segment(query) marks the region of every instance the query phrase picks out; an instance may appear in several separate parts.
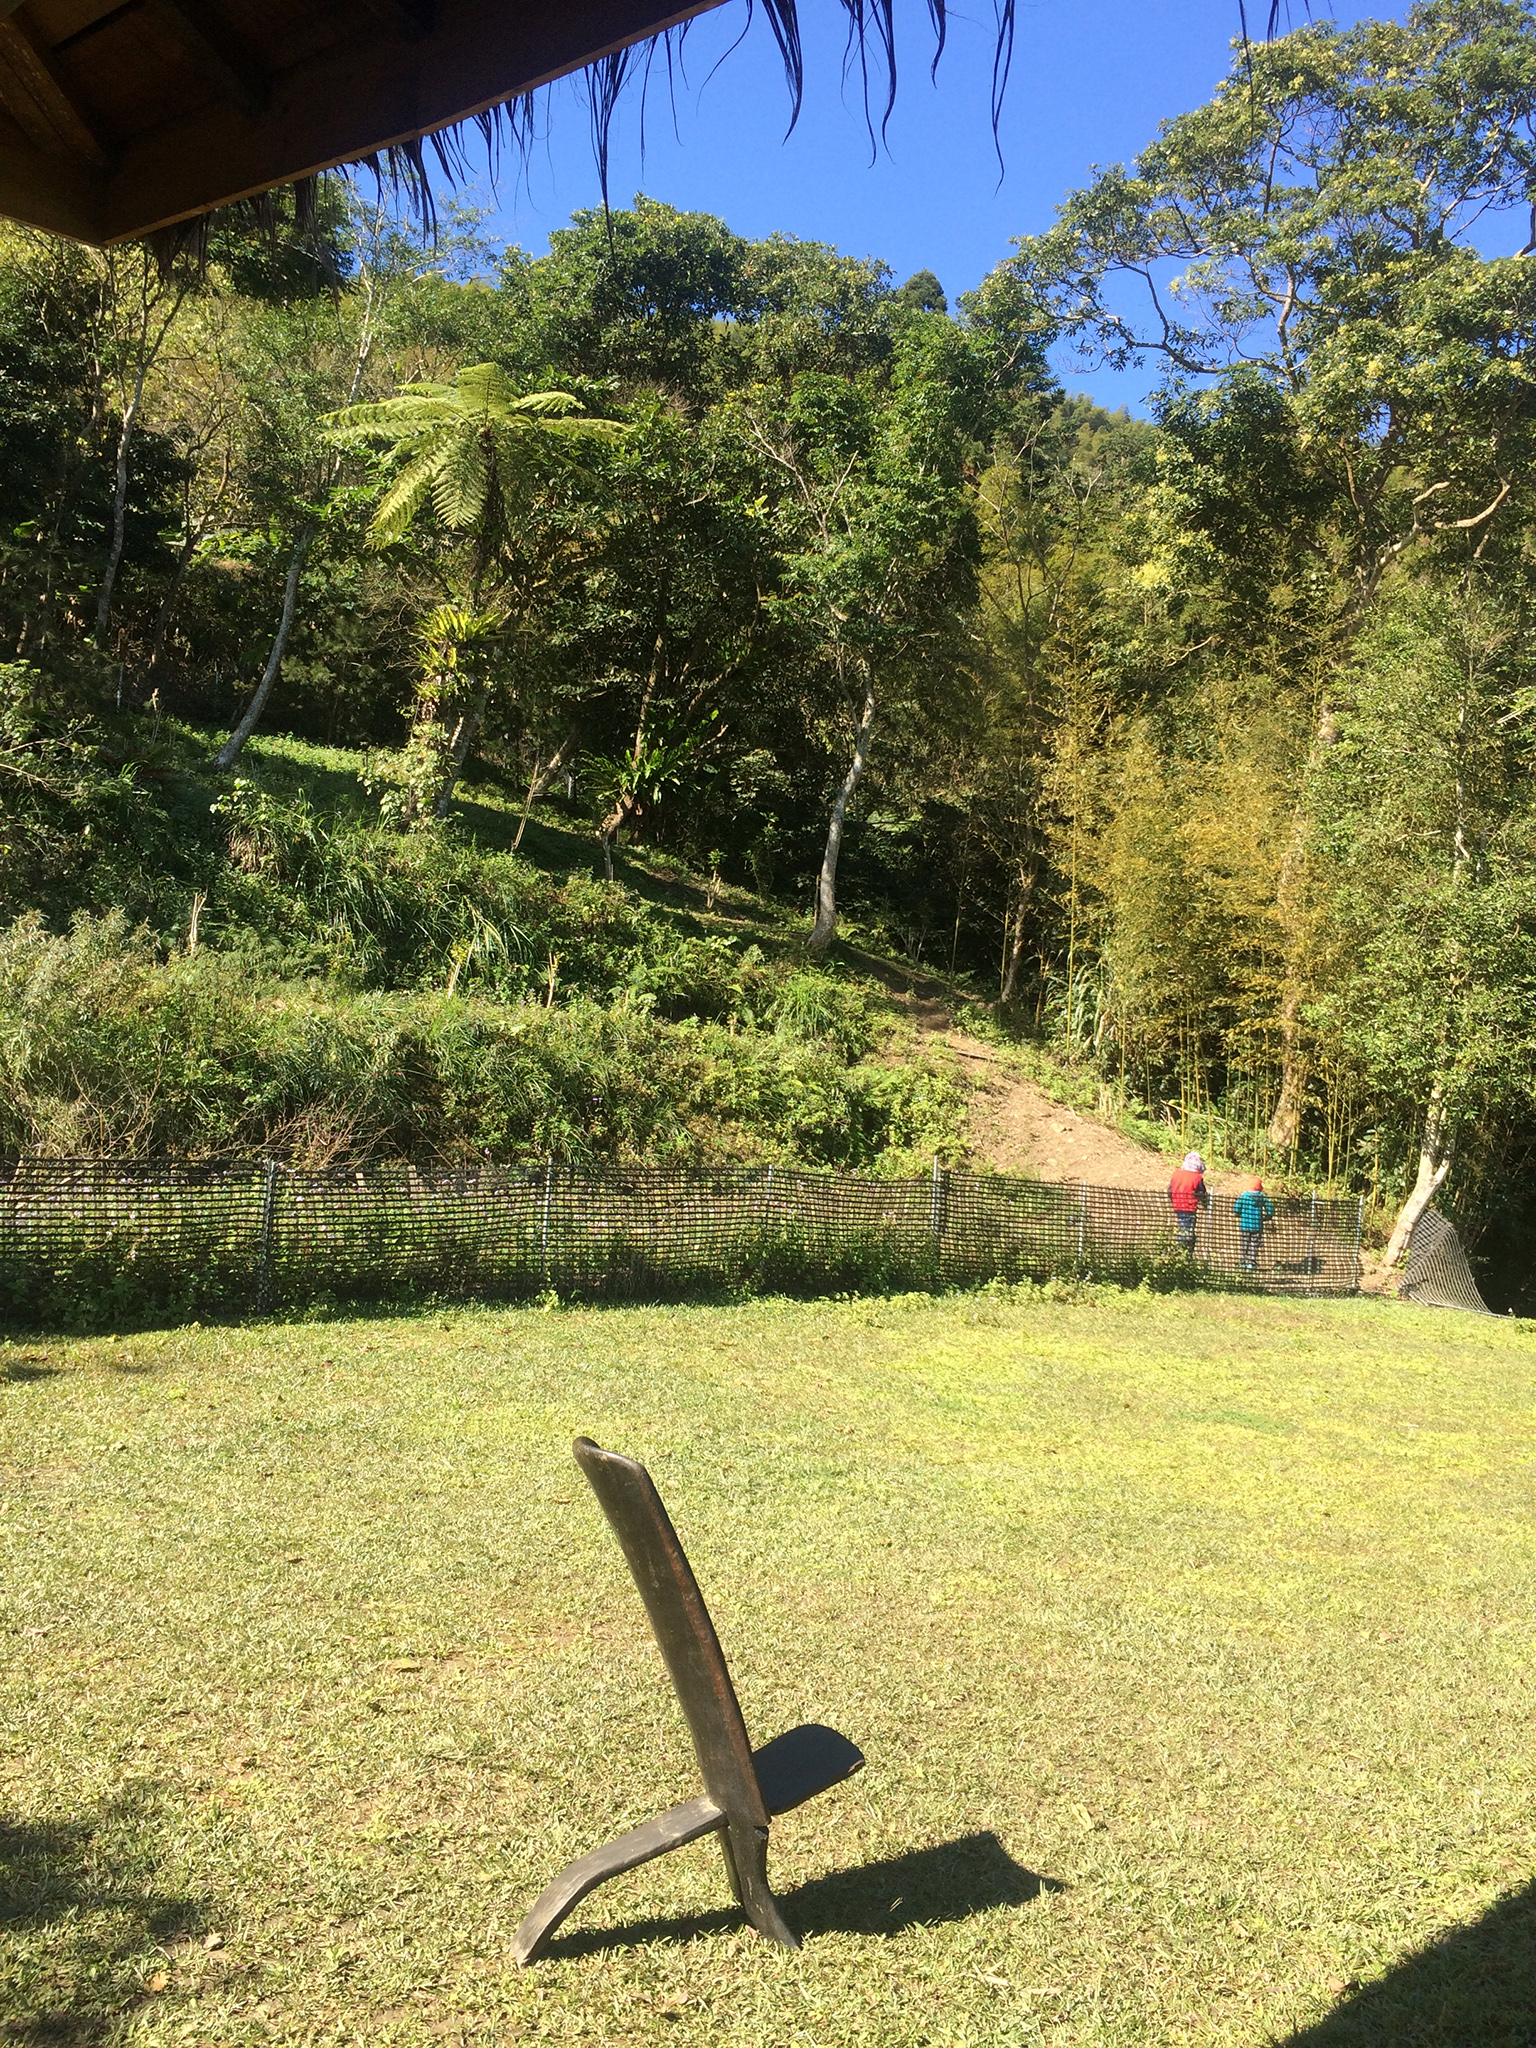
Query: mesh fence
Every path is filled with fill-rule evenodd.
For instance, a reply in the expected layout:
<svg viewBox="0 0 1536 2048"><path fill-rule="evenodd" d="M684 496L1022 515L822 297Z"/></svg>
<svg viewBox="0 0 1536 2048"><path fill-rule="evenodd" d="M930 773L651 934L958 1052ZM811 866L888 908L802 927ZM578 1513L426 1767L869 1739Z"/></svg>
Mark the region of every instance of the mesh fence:
<svg viewBox="0 0 1536 2048"><path fill-rule="evenodd" d="M1123 1281L1164 1276L1301 1295L1349 1294L1358 1283L1359 1208L1354 1202L1276 1198L1274 1219L1257 1242L1243 1239L1226 1202L1202 1214L1186 1246L1162 1194L946 1172L904 1183L776 1168L698 1170L481 1166L460 1173L401 1164L321 1173L295 1173L267 1160L206 1166L28 1159L0 1163L0 1310L34 1319L113 1318L131 1311L235 1312L418 1297L517 1299L552 1291L564 1300L660 1300L730 1292L866 1292L1078 1273Z"/></svg>
<svg viewBox="0 0 1536 2048"><path fill-rule="evenodd" d="M1412 1229L1399 1294L1422 1304L1466 1310L1478 1314L1491 1314L1481 1295L1454 1225L1431 1207L1422 1213Z"/></svg>

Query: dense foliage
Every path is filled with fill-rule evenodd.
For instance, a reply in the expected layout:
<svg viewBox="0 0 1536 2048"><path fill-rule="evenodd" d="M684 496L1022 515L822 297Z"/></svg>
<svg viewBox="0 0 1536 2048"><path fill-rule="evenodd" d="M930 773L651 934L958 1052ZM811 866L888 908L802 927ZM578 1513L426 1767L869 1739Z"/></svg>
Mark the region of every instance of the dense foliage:
<svg viewBox="0 0 1536 2048"><path fill-rule="evenodd" d="M869 1161L956 1139L955 1115L891 1096L939 1085L883 1063L827 958L840 919L998 1005L998 1021L1097 1073L1106 1097L1226 1152L1392 1202L1436 1188L1506 1253L1531 1226L1519 1188L1536 1142L1531 633L1536 285L1529 255L1489 259L1472 240L1536 191L1536 21L1517 0L1428 0L1400 23L1316 24L1241 54L1210 104L1167 123L1137 164L1103 171L952 314L938 285L783 236L757 242L655 203L573 220L541 258L491 252L465 216L428 251L341 190L311 244L220 242L198 276L11 232L0 250L0 872L9 1144L219 1147L293 1136L314 1148L581 1144L671 1157L760 1143L799 1156ZM749 961L708 929L660 922L612 877L621 845L799 910L802 954ZM461 775L516 816L552 802L590 841L593 879L550 880L503 836L480 845ZM244 750L252 731L367 751L366 788L273 790ZM1165 366L1152 420L1107 415L1057 384L1074 357ZM151 1058L201 1070L129 1116L107 1070ZM784 1003L834 1019L786 1055ZM596 1118L578 1105L586 1072L620 1105Z"/></svg>

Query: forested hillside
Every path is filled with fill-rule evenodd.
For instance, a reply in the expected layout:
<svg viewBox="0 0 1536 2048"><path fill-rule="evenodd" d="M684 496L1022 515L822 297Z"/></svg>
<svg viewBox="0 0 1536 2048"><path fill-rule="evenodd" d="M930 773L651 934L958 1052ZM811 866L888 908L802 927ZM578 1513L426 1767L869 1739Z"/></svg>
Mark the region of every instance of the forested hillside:
<svg viewBox="0 0 1536 2048"><path fill-rule="evenodd" d="M1536 902L1532 258L1480 254L1536 196L1536 21L1503 0L1434 0L1402 24L1314 25L1240 54L1211 104L1169 122L1135 167L1107 170L955 307L934 279L652 204L576 218L540 258L489 249L466 214L423 239L366 191L331 186L313 217L218 223L202 261L84 250L12 229L0 239L0 1146L136 1152L282 1146L311 1161L390 1151L788 1157L892 1168L960 1145L955 1084L894 1051L843 931L992 1005L994 1026L1097 1078L1105 1113L1134 1108L1279 1178L1359 1190L1386 1217L1438 1190L1496 1265L1520 1267L1536 1220ZM1075 361L1156 361L1166 381L1146 421L1066 395Z"/></svg>

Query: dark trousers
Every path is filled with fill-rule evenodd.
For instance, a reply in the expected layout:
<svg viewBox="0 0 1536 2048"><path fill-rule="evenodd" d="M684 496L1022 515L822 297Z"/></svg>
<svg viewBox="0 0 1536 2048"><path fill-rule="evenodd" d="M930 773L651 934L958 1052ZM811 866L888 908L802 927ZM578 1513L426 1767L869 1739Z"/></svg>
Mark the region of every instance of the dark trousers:
<svg viewBox="0 0 1536 2048"><path fill-rule="evenodd" d="M1180 1249L1192 1254L1195 1248L1198 1213L1194 1211L1174 1211Z"/></svg>
<svg viewBox="0 0 1536 2048"><path fill-rule="evenodd" d="M1240 1263L1243 1270L1256 1271L1263 1234L1262 1224L1255 1229L1240 1228Z"/></svg>

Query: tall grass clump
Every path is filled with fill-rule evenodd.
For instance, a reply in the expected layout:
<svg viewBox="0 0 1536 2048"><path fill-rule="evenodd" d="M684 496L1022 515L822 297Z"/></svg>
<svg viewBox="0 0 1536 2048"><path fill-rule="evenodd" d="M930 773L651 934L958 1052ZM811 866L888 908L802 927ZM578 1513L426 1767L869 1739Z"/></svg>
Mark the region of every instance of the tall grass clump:
<svg viewBox="0 0 1536 2048"><path fill-rule="evenodd" d="M847 1035L796 1041L753 1019L740 986L725 1017L665 1016L654 988L630 987L606 1003L581 994L561 1004L491 998L476 988L342 991L327 981L286 978L256 951L163 952L151 933L117 913L76 916L65 933L52 933L35 912L0 933L0 1149L68 1156L204 1158L267 1151L307 1167L386 1157L611 1160L693 1163L761 1158L891 1171L958 1148L964 1105L960 1089L927 1068L850 1063ZM674 987L700 965L682 949ZM719 975L722 1008L731 986Z"/></svg>

